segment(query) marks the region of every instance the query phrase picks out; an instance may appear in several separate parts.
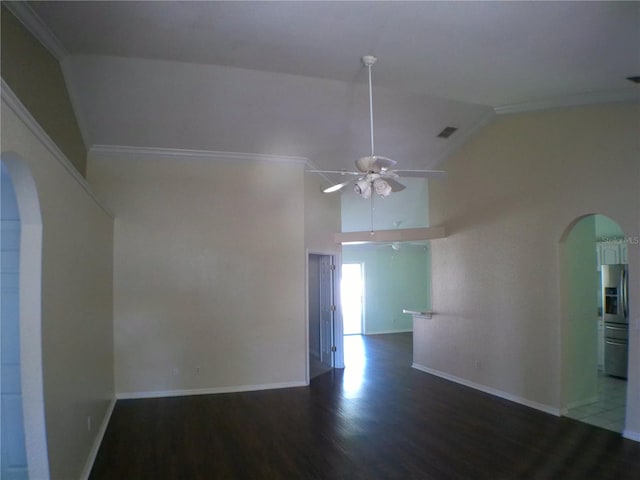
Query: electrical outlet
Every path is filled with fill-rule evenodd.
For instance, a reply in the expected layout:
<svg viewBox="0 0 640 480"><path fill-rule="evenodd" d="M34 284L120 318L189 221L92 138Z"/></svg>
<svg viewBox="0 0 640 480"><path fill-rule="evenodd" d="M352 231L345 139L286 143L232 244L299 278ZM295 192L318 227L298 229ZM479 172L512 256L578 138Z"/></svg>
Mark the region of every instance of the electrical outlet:
<svg viewBox="0 0 640 480"><path fill-rule="evenodd" d="M197 375L201 374L200 373L200 368L198 365L195 369L196 376Z"/></svg>
<svg viewBox="0 0 640 480"><path fill-rule="evenodd" d="M174 367L172 371L174 376L175 374L176 376L180 374L180 369L176 367L175 369Z"/></svg>

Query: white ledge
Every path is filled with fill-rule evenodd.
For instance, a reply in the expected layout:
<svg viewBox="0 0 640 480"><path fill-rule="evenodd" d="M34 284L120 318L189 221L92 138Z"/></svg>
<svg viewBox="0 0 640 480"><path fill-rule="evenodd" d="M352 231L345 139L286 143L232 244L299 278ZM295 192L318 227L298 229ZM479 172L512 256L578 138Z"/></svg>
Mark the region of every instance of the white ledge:
<svg viewBox="0 0 640 480"><path fill-rule="evenodd" d="M403 309L403 313L406 314L410 314L415 317L423 317L429 319L431 319L435 312L431 311L432 310L424 311L415 311L411 310Z"/></svg>
<svg viewBox="0 0 640 480"><path fill-rule="evenodd" d="M432 226L434 227L404 229L382 230L372 231L350 232L343 232L334 234L334 239L336 243L346 244L355 243L397 242L410 241L431 240L446 237L445 226Z"/></svg>

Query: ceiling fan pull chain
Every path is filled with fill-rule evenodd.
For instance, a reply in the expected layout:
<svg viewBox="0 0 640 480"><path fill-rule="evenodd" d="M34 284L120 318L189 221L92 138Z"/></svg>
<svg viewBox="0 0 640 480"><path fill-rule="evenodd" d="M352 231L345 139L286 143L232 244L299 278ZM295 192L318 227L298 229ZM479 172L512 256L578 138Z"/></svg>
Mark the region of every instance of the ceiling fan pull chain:
<svg viewBox="0 0 640 480"><path fill-rule="evenodd" d="M370 209L371 221L370 219L371 225L371 231L370 233L373 237L374 233L374 227L373 223L374 215L374 195L372 194L370 198L371 198L370 202Z"/></svg>

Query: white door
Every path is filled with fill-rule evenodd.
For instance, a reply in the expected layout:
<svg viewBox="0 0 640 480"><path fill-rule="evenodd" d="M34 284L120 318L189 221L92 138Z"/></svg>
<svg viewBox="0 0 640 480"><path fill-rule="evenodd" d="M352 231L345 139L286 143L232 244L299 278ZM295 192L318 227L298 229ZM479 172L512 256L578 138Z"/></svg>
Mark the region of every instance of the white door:
<svg viewBox="0 0 640 480"><path fill-rule="evenodd" d="M322 255L320 259L319 279L320 295L320 333L321 355L321 362L328 366L333 366L334 324L334 316L335 310L333 289L334 287L334 264L332 255Z"/></svg>

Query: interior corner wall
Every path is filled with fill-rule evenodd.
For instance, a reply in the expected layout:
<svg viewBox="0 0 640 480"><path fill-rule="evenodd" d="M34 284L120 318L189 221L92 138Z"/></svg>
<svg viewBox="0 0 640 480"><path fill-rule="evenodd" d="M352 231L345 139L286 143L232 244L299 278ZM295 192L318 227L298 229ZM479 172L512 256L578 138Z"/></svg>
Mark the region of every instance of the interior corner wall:
<svg viewBox="0 0 640 480"><path fill-rule="evenodd" d="M334 195L322 193L322 187L326 185L321 182L321 177L306 173L304 179L304 220L305 244L307 251L326 254L339 254L342 246L334 241L334 234L340 232L341 218L341 206L339 194Z"/></svg>
<svg viewBox="0 0 640 480"><path fill-rule="evenodd" d="M3 4L1 10L1 41L0 68L3 80L8 84L16 95L80 173L85 176L86 166L86 150L68 93L61 67L55 57L41 44L31 34Z"/></svg>
<svg viewBox="0 0 640 480"><path fill-rule="evenodd" d="M114 278L115 378L119 397L145 397L246 390L303 385L306 374L305 323L304 166L300 164L245 160L222 160L126 154L110 155L90 153L87 178L115 214Z"/></svg>
<svg viewBox="0 0 640 480"><path fill-rule="evenodd" d="M417 366L555 412L562 412L562 336L565 328L559 291L559 246L562 235L573 221L586 214L603 213L616 221L631 238L639 238L638 197L640 174L638 125L640 121L639 105L623 103L560 109L498 117L450 157L441 167L449 173L446 181L430 183L430 217L432 223L446 226L449 237L432 241L432 307L437 314L414 337L414 360ZM638 245L630 245L630 290L632 323L630 337L630 367L627 430L640 433L640 333L640 274Z"/></svg>
<svg viewBox="0 0 640 480"><path fill-rule="evenodd" d="M42 222L42 299L41 306L43 387L50 476L55 479L79 478L98 438L100 425L109 411L114 397L112 306L113 219L104 211L43 143L3 100L2 105L2 155L16 155L28 165L38 191ZM87 428L88 418L92 419L92 429Z"/></svg>

